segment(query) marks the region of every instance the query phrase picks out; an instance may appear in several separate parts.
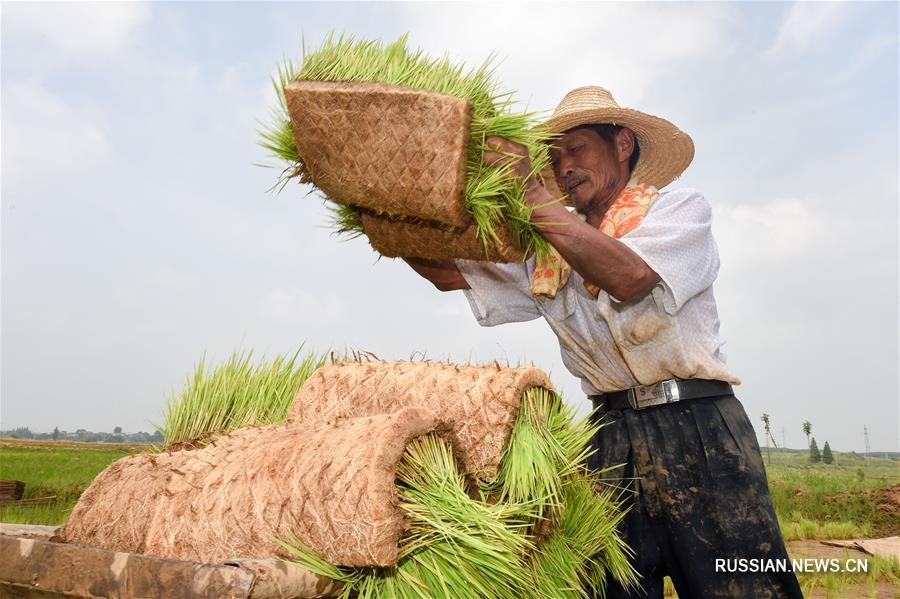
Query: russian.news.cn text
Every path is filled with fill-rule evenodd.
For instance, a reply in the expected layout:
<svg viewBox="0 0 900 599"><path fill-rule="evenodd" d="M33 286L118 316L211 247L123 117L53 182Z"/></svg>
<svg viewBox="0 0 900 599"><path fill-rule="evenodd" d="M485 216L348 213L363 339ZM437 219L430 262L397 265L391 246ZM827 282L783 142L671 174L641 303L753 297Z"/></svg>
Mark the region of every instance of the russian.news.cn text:
<svg viewBox="0 0 900 599"><path fill-rule="evenodd" d="M868 560L864 558L850 558L846 559L830 558L801 558L795 559L773 558L715 558L715 573L755 573L778 572L831 573L868 573Z"/></svg>

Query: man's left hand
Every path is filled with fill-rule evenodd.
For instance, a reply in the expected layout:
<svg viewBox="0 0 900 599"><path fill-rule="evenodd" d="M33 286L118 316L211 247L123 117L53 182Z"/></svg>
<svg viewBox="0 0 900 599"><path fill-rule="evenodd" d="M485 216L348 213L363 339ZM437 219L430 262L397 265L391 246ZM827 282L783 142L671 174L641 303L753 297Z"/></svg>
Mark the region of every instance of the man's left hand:
<svg viewBox="0 0 900 599"><path fill-rule="evenodd" d="M527 148L523 145L512 142L504 138L496 136L487 137L484 144L490 149L484 152L483 160L486 165L503 167L508 165L510 174L517 177L526 178L531 174L531 165Z"/></svg>

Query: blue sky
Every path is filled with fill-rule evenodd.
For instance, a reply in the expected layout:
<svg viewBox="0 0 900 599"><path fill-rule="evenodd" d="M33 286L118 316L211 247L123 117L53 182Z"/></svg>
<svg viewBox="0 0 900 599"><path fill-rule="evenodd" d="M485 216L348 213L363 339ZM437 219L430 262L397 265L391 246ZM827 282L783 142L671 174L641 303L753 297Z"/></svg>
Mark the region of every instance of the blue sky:
<svg viewBox="0 0 900 599"><path fill-rule="evenodd" d="M621 104L663 116L693 135L696 159L675 186L697 187L711 202L722 267L716 290L729 364L744 382L738 393L756 427L763 410L771 415L776 439L796 448L805 444L800 422L810 419L816 439L839 450L863 449L862 426L868 426L874 449L899 450L898 330L898 3L769 3L438 4L378 3L2 4L2 376L0 428L149 430L204 350L214 362L239 347L270 355L296 348L363 348L386 358L405 358L416 352L456 359L530 361L548 370L569 401L587 409L576 380L563 368L554 337L542 322L488 329L477 326L461 293L440 294L397 261L379 260L363 240L341 243L330 236L320 198L295 185L278 196L265 193L276 173L253 165L268 161L256 144L256 124L273 100L269 79L281 57L298 57L301 35L312 48L331 30L389 41L408 31L411 44L476 65L495 49L503 59L497 77L531 109L552 109L569 89L594 83L609 88Z"/></svg>

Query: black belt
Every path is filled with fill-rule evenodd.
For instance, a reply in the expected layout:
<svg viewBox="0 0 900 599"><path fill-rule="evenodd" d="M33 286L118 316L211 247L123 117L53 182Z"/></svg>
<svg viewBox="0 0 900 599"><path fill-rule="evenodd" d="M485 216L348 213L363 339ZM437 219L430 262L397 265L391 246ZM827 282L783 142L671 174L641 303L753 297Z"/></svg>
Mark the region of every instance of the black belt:
<svg viewBox="0 0 900 599"><path fill-rule="evenodd" d="M621 410L626 409L633 409L638 410L685 400L728 395L733 395L733 389L729 383L717 380L693 379L686 380L672 379L651 385L633 387L625 390L589 396L593 403L595 409L602 404L609 409Z"/></svg>

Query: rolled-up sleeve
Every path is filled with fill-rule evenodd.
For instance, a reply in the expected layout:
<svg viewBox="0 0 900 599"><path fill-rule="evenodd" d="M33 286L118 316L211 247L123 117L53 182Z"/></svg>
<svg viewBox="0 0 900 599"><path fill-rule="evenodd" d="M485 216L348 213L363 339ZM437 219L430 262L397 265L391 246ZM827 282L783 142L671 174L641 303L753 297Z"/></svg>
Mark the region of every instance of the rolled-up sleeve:
<svg viewBox="0 0 900 599"><path fill-rule="evenodd" d="M658 287L653 294L661 299L664 309L670 314L676 314L686 302L712 285L718 274L719 264L718 250L711 231L712 212L708 202L699 191L691 189L680 189L660 195L639 225L633 230L619 239L645 261L661 278L661 294Z"/></svg>
<svg viewBox="0 0 900 599"><path fill-rule="evenodd" d="M531 294L531 289L525 263L502 264L465 260L455 260L457 267L470 288L464 292L474 315L481 326L494 326L505 323L529 321L541 317L540 313Z"/></svg>

